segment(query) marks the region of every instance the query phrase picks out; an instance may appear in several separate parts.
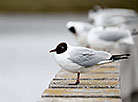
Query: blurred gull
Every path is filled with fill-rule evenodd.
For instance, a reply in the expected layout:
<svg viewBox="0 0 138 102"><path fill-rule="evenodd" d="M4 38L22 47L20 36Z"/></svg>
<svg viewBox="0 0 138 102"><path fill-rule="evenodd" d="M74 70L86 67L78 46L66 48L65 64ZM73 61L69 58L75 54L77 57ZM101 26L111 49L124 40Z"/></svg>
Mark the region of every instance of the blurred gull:
<svg viewBox="0 0 138 102"><path fill-rule="evenodd" d="M75 84L71 84L74 85L76 85L80 83L79 78L80 80L80 73L82 73L87 72L89 68L94 68L94 67L109 63L110 63L120 60L125 59L129 59L127 58L131 55L130 54L114 55L111 54L107 52L103 51L98 51L91 49L83 47L72 46L65 42L60 42L62 43L58 44L56 48L50 51L50 52L54 52L54 55L57 62L61 67L61 68L65 69L65 70L73 73L77 73L77 79Z"/></svg>
<svg viewBox="0 0 138 102"><path fill-rule="evenodd" d="M96 7L99 9L90 10L88 14L88 19L91 20L89 21L93 23L93 25L98 26L117 26L121 27L126 28L132 31L138 31L138 15L136 11L128 9L114 8L105 8L103 9L99 7Z"/></svg>
<svg viewBox="0 0 138 102"><path fill-rule="evenodd" d="M92 28L89 32L87 38L87 42L90 48L93 48L99 50L110 50L108 51L114 50L114 48L118 47L119 43L127 44L132 45L134 44L133 36L132 35L130 31L131 30L115 27L106 27L108 28L102 27L94 27L96 28Z"/></svg>
<svg viewBox="0 0 138 102"><path fill-rule="evenodd" d="M88 32L92 29L90 28L94 28L92 27L94 26L86 22L72 21L68 21L70 22L67 22L66 26L69 31L74 34L76 39L81 46L83 46L87 47L87 36Z"/></svg>
<svg viewBox="0 0 138 102"><path fill-rule="evenodd" d="M119 43L127 44L131 45L135 44L134 43L132 35L134 34L138 34L136 33L131 33L131 31L125 28L113 27L109 27L97 26L97 27L90 24L86 22L75 22L72 21L67 23L67 27L69 30L70 31L74 34L79 44L82 46L88 47L99 50L110 50L117 47Z"/></svg>

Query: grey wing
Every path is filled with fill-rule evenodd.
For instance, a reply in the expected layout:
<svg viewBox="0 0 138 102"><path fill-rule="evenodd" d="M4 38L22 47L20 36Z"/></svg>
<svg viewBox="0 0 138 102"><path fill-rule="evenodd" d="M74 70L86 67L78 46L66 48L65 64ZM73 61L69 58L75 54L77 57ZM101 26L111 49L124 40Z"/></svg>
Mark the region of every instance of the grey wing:
<svg viewBox="0 0 138 102"><path fill-rule="evenodd" d="M69 59L74 63L78 64L79 65L88 68L86 67L91 67L97 64L101 61L103 61L109 59L109 54L103 51L98 51L92 50L85 48L83 49L75 49L77 50L74 49L70 54L70 58Z"/></svg>
<svg viewBox="0 0 138 102"><path fill-rule="evenodd" d="M100 33L99 37L101 40L110 41L115 42L120 40L121 39L126 37L128 35L125 34L126 32L114 30L105 30L102 32L101 33L99 32Z"/></svg>

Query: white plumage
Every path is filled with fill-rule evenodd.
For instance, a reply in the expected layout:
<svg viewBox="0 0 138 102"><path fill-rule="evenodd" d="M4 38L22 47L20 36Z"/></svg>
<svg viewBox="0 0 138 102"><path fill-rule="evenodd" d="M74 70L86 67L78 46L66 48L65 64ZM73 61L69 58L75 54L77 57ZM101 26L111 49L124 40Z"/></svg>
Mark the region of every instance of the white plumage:
<svg viewBox="0 0 138 102"><path fill-rule="evenodd" d="M134 23L135 24L138 19L138 15L136 11L128 9L114 8L106 8L104 9L100 9L96 11L90 10L88 14L88 19L91 21L93 21L93 24L96 26L122 26L120 25L125 24L130 25ZM135 28L136 30L136 25Z"/></svg>
<svg viewBox="0 0 138 102"><path fill-rule="evenodd" d="M67 25L68 30L70 27L74 27L75 34L74 34L79 44L79 45L92 48L94 49L103 50L111 50L113 49L121 43L126 44L132 45L134 44L133 37L131 31L125 28L116 27L112 26L112 27L94 26L86 22L77 22L73 21L75 22L68 22Z"/></svg>
<svg viewBox="0 0 138 102"><path fill-rule="evenodd" d="M92 48L100 50L110 50L114 48L120 43L132 45L134 44L134 42L131 32L127 29L120 28L116 27L109 27L105 28L101 27L94 27L96 28L92 28L89 32L87 36L87 42L90 48Z"/></svg>
<svg viewBox="0 0 138 102"><path fill-rule="evenodd" d="M72 32L74 35L76 39L79 44L79 45L84 46L86 47L87 45L87 36L88 32L92 29L90 28L94 28L92 27L94 26L86 22L73 21L69 21L69 23L68 21L66 25L67 29L71 29L69 28L74 27L75 31L75 35L74 32Z"/></svg>
<svg viewBox="0 0 138 102"><path fill-rule="evenodd" d="M136 31L137 33L138 29L138 15L136 11L128 9L114 8L107 8L103 9L99 9L96 11L90 10L88 14L88 19L92 22L93 22L92 24L96 26L116 26L128 29L132 31Z"/></svg>

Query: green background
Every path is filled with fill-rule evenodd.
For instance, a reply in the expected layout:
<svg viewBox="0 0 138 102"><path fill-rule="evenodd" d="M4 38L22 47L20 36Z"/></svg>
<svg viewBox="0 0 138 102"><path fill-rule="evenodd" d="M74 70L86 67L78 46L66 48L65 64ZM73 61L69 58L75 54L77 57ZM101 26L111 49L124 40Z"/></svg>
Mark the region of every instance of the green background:
<svg viewBox="0 0 138 102"><path fill-rule="evenodd" d="M136 9L138 12L138 0L0 0L0 12L85 12L92 8L93 6L97 5L101 5L103 7L112 7L127 8Z"/></svg>

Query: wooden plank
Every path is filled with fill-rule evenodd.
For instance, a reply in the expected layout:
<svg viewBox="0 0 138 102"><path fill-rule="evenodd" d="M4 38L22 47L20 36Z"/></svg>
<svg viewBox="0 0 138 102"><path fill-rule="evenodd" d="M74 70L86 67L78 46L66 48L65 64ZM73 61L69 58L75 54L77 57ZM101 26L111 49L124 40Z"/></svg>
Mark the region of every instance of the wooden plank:
<svg viewBox="0 0 138 102"><path fill-rule="evenodd" d="M74 81L76 80L54 80L50 83L49 88L119 88L120 86L119 87L119 82L115 80L101 80L103 81L99 80L81 80L80 84L76 85L68 85L76 82Z"/></svg>
<svg viewBox="0 0 138 102"><path fill-rule="evenodd" d="M90 73L81 73L81 79L112 79L110 78L115 79L119 79L118 75L119 77L119 72L117 71L119 71L116 67L116 72L108 72L110 71L106 72L102 72L98 71L100 72L96 71L94 73L94 70L92 74L92 72ZM59 73L57 73L54 79L76 79L76 74L75 73L71 73L63 70L60 70ZM99 68L103 70L109 69L107 70L110 70L113 68L107 69L109 68Z"/></svg>
<svg viewBox="0 0 138 102"><path fill-rule="evenodd" d="M49 97L45 97L47 98L41 98L39 102L121 102L121 99L117 98L62 98L64 97L60 98L56 98L52 97L53 98Z"/></svg>
<svg viewBox="0 0 138 102"><path fill-rule="evenodd" d="M119 74L118 73L112 74L113 73L109 73L107 74L81 74L81 78L79 78L83 80L84 79L98 79L96 80L100 79L102 80L105 79L117 79L118 81L119 77L118 78ZM76 79L76 74L71 74L73 73L68 74L64 73L61 73L57 74L57 76L53 79L63 79L61 80L66 79L72 79L72 80Z"/></svg>
<svg viewBox="0 0 138 102"><path fill-rule="evenodd" d="M86 98L99 97L108 97L113 98L111 97L118 98L120 97L120 90L118 89L87 89L89 88L85 89L81 88L82 89L60 89L56 88L58 89L54 89L48 88L50 89L45 90L42 95L42 97L82 97Z"/></svg>
<svg viewBox="0 0 138 102"><path fill-rule="evenodd" d="M68 85L74 83L75 83L76 78L76 74L75 73L71 73L64 70L60 70L56 75L49 85L49 88L44 91L40 102L77 102L75 101L84 102L121 102L120 87L119 68L118 64L112 64L108 65L105 65L90 71L90 73L81 73L80 84L76 85Z"/></svg>

